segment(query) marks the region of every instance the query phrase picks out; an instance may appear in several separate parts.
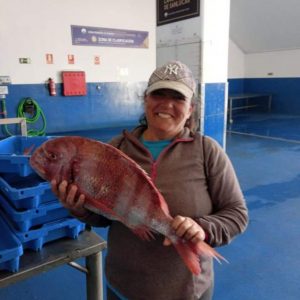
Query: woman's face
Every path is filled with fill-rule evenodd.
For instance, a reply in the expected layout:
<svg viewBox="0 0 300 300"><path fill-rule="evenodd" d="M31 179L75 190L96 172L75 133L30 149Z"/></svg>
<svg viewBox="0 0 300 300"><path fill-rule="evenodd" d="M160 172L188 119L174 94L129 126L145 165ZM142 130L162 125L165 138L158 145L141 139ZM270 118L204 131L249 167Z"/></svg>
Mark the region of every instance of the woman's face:
<svg viewBox="0 0 300 300"><path fill-rule="evenodd" d="M150 135L159 139L171 139L177 136L182 131L187 120L190 117L193 110L193 106L190 99L186 99L179 93L175 91L166 89L155 91L145 97L145 112L148 124L147 134L150 138Z"/></svg>

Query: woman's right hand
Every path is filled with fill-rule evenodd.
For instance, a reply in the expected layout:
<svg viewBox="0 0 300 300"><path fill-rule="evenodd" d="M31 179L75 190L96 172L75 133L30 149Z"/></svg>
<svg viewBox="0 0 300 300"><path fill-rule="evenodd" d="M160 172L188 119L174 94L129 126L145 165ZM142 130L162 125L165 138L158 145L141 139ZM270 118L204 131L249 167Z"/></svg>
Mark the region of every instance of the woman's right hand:
<svg viewBox="0 0 300 300"><path fill-rule="evenodd" d="M51 183L51 187L52 191L57 197L65 208L71 211L71 213L77 217L82 217L86 215L88 211L84 208L85 197L82 193L79 197L76 197L76 192L77 194L78 187L75 185L68 186L67 180L63 180L61 183L57 183L56 180L52 180Z"/></svg>

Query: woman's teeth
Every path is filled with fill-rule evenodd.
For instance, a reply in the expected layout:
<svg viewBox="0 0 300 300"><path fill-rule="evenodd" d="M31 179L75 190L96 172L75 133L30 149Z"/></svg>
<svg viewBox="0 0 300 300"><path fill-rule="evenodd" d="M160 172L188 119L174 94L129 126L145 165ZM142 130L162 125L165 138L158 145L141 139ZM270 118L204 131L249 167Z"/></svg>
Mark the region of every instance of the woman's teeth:
<svg viewBox="0 0 300 300"><path fill-rule="evenodd" d="M167 118L171 118L171 115L164 113L158 113L158 115L159 117L167 119Z"/></svg>

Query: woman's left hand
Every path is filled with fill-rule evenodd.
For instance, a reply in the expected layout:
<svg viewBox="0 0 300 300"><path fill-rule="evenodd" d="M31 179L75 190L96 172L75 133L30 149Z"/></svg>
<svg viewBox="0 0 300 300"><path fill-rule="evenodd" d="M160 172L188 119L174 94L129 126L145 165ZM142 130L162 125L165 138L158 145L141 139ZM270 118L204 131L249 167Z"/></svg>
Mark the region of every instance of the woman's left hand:
<svg viewBox="0 0 300 300"><path fill-rule="evenodd" d="M172 227L175 231L177 236L185 239L194 243L196 243L205 239L205 233L201 226L191 218L187 217L179 216L178 214L173 220L171 225ZM166 246L171 245L171 241L167 238L166 237L163 244Z"/></svg>

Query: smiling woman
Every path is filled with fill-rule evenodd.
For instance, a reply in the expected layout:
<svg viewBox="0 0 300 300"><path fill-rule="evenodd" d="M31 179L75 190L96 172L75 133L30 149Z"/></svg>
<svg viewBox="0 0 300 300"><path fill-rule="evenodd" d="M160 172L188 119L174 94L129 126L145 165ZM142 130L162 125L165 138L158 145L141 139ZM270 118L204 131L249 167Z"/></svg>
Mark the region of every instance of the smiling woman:
<svg viewBox="0 0 300 300"><path fill-rule="evenodd" d="M124 131L122 135L116 137L109 143L127 155L149 174L153 183L161 193L166 202L172 217L171 226L176 236L185 239L187 243L197 244L204 241L213 247L227 244L237 235L245 230L248 220L247 210L241 190L231 163L222 148L213 140L189 129L193 112L195 91L196 86L192 73L186 65L177 61L171 61L155 70L150 77L144 98L145 108L145 117L143 123L130 132ZM202 270L199 274L192 274L178 256L173 247L167 247L173 242L158 233L155 239L148 242L142 241L124 225L120 222L110 220L85 208L85 195L76 195L77 187L72 183L70 187L66 182L58 183L52 182L52 190L69 210L82 221L94 226L109 226L108 243L106 262L106 277L108 285L108 300L123 299L136 300L140 299L167 300L181 299L192 300L212 300L214 276L211 258L206 255L201 255L197 266ZM146 191L139 187L132 187L132 191L142 199L146 198Z"/></svg>

